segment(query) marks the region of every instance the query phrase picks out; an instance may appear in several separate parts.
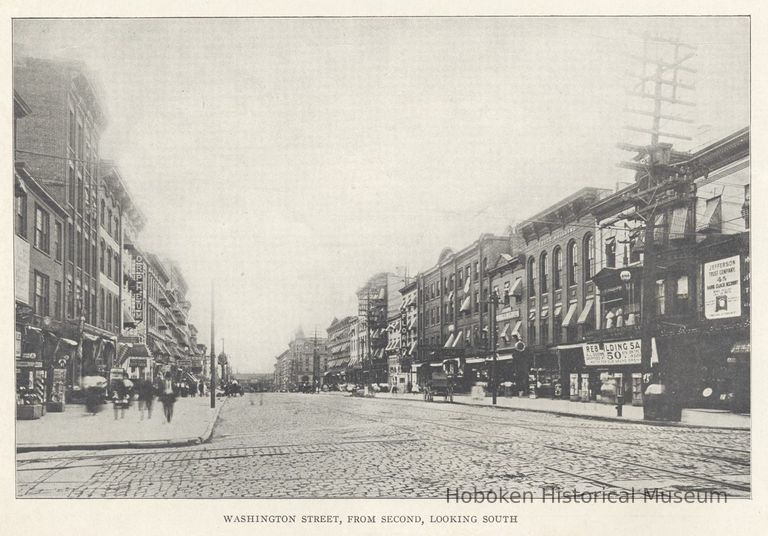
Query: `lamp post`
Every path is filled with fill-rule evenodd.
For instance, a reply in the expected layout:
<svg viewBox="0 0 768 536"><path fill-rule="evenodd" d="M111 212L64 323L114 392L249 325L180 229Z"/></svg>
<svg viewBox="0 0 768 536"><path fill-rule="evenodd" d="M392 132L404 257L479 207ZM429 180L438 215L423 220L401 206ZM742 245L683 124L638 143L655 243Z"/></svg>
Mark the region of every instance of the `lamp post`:
<svg viewBox="0 0 768 536"><path fill-rule="evenodd" d="M622 270L620 273L620 278L624 285L626 291L627 297L627 325L634 325L633 294L633 290L631 281L633 276L629 270Z"/></svg>

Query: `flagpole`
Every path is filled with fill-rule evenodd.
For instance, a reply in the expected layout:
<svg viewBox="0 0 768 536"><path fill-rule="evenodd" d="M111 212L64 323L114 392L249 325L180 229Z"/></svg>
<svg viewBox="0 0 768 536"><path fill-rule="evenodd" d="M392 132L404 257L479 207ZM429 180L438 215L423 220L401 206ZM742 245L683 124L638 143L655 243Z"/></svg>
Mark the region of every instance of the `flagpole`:
<svg viewBox="0 0 768 536"><path fill-rule="evenodd" d="M215 408L216 401L215 397L216 393L216 373L215 350L215 337L214 324L215 312L214 289L214 284L212 280L211 287L211 335L210 339L211 343L210 354L210 407Z"/></svg>

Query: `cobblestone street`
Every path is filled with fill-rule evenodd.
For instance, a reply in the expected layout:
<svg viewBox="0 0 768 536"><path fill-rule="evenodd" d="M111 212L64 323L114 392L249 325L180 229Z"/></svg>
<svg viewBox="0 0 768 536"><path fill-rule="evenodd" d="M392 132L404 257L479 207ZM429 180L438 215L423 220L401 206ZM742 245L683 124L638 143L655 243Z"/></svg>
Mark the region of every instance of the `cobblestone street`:
<svg viewBox="0 0 768 536"><path fill-rule="evenodd" d="M373 400L336 395L268 394L229 399L220 414L212 441L195 447L136 450L34 452L17 455L17 493L19 497L308 497L346 498L353 497L446 498L446 489L530 491L539 496L543 487L553 486L568 491L645 489L719 491L730 497L747 497L750 492L750 434L742 431L626 424L519 411L392 399L383 394Z"/></svg>

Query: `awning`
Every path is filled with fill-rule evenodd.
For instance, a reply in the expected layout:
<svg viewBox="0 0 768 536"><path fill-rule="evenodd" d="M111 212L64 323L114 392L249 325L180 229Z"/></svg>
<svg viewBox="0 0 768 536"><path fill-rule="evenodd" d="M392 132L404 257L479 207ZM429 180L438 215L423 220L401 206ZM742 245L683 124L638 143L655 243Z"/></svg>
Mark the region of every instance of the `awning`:
<svg viewBox="0 0 768 536"><path fill-rule="evenodd" d="M464 361L468 364L473 364L482 363L486 361L486 357L470 357Z"/></svg>
<svg viewBox="0 0 768 536"><path fill-rule="evenodd" d="M97 336L91 335L87 333L84 332L83 334L83 338L84 342L86 340L91 342L95 342L99 340L99 337Z"/></svg>
<svg viewBox="0 0 768 536"><path fill-rule="evenodd" d="M534 321L536 318L536 311L534 310L535 311L530 311L528 318L529 321Z"/></svg>
<svg viewBox="0 0 768 536"><path fill-rule="evenodd" d="M699 221L697 225L696 231L704 233L712 231L719 232L721 228L722 210L721 211L722 202L721 204L722 197L719 196L715 198L707 200L705 214Z"/></svg>
<svg viewBox="0 0 768 536"><path fill-rule="evenodd" d="M415 350L417 347L417 341L413 341L408 351L408 355L413 355Z"/></svg>
<svg viewBox="0 0 768 536"><path fill-rule="evenodd" d="M152 356L146 344L140 343L133 343L128 349L124 357L152 357Z"/></svg>
<svg viewBox="0 0 768 536"><path fill-rule="evenodd" d="M547 308L542 308L540 312L540 317L541 319L545 319L548 318L549 313L549 309Z"/></svg>
<svg viewBox="0 0 768 536"><path fill-rule="evenodd" d="M379 292L378 299L382 300L386 298L386 292L385 288L381 288Z"/></svg>
<svg viewBox="0 0 768 536"><path fill-rule="evenodd" d="M471 296L467 295L463 301L460 310L460 312L470 312L471 310Z"/></svg>
<svg viewBox="0 0 768 536"><path fill-rule="evenodd" d="M449 348L453 346L454 340L454 335L455 334L451 333L448 339L444 345L444 348Z"/></svg>
<svg viewBox="0 0 768 536"><path fill-rule="evenodd" d="M585 324L593 317L594 301L593 299L588 299L585 303L577 322L578 325L582 325Z"/></svg>
<svg viewBox="0 0 768 536"><path fill-rule="evenodd" d="M517 296L515 297L520 297L522 294L522 278L517 278L512 286L511 290L510 291L510 295Z"/></svg>
<svg viewBox="0 0 768 536"><path fill-rule="evenodd" d="M73 347L77 347L78 343L77 342L70 339L65 338L61 337L60 339L59 337L59 342L68 346Z"/></svg>
<svg viewBox="0 0 768 536"><path fill-rule="evenodd" d="M463 290L465 294L470 292L471 285L471 281L469 277L467 277L467 278L464 285Z"/></svg>
<svg viewBox="0 0 768 536"><path fill-rule="evenodd" d="M562 305L559 304L555 306L553 313L553 318L556 318L561 316L562 309Z"/></svg>
<svg viewBox="0 0 768 536"><path fill-rule="evenodd" d="M496 360L499 361L509 361L514 359L514 355L512 354L506 354L502 355L498 355Z"/></svg>
<svg viewBox="0 0 768 536"><path fill-rule="evenodd" d="M194 375L190 372L185 370L184 372L185 377L192 382L197 385L199 383L199 379Z"/></svg>
<svg viewBox="0 0 768 536"><path fill-rule="evenodd" d="M510 328L510 323L508 322L509 323L505 323L503 328L500 334L498 336L506 341L508 341L511 339Z"/></svg>
<svg viewBox="0 0 768 536"><path fill-rule="evenodd" d="M568 309L562 323L562 327L568 328L576 320L576 316L577 302L572 302L574 303L569 304Z"/></svg>
<svg viewBox="0 0 768 536"><path fill-rule="evenodd" d="M123 326L136 326L136 322L129 309L123 309Z"/></svg>
<svg viewBox="0 0 768 536"><path fill-rule="evenodd" d="M687 205L682 207L678 207L673 210L669 231L669 239L680 239L685 238L687 229L688 211Z"/></svg>
<svg viewBox="0 0 768 536"><path fill-rule="evenodd" d="M738 342L733 345L731 349L731 354L749 354L751 351L751 342L747 341L742 342Z"/></svg>
<svg viewBox="0 0 768 536"><path fill-rule="evenodd" d="M583 343L574 343L572 344L567 344L559 345L555 347L558 350L575 349L579 348L583 348Z"/></svg>
<svg viewBox="0 0 768 536"><path fill-rule="evenodd" d="M435 368L439 367L442 368L443 364L441 363L430 363L430 367L435 367Z"/></svg>
<svg viewBox="0 0 768 536"><path fill-rule="evenodd" d="M511 333L511 335L515 335L520 336L520 329L522 325L522 321L518 320L515 325Z"/></svg>
<svg viewBox="0 0 768 536"><path fill-rule="evenodd" d="M459 348L463 347L461 345L463 341L463 332L459 331L453 342L452 347L455 348Z"/></svg>
<svg viewBox="0 0 768 536"><path fill-rule="evenodd" d="M411 320L408 324L408 330L413 330L417 320L417 317L414 315Z"/></svg>

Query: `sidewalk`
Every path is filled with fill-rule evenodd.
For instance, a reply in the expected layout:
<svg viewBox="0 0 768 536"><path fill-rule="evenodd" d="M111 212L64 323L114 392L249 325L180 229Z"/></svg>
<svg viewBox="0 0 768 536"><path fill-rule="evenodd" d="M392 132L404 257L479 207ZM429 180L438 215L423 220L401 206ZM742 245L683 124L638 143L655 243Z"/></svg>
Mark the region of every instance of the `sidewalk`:
<svg viewBox="0 0 768 536"><path fill-rule="evenodd" d="M649 421L643 420L643 407L624 405L622 417L617 417L615 405L596 402L575 402L542 398L537 399L499 396L497 400L497 407L537 412L623 422L634 422L659 425L715 428L751 430L751 415L736 414L725 411L697 409L683 409L681 422ZM490 396L475 400L468 394L455 394L453 402L466 405L492 406L492 400ZM423 394L387 393L377 393L374 398L385 398L423 401ZM435 401L442 402L442 397L435 397Z"/></svg>
<svg viewBox="0 0 768 536"><path fill-rule="evenodd" d="M218 414L226 399L218 397L215 410L210 408L210 397L180 398L176 401L172 423L166 423L160 402L155 399L152 418L141 421L136 402L126 410L124 418L115 420L112 404L105 404L101 412L94 416L86 413L83 405L69 404L63 413L46 413L40 420L16 421L16 438L17 452L56 450L128 448L152 448L194 445L205 442L211 437Z"/></svg>

